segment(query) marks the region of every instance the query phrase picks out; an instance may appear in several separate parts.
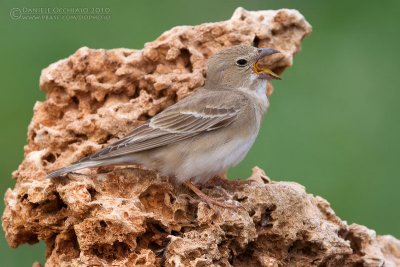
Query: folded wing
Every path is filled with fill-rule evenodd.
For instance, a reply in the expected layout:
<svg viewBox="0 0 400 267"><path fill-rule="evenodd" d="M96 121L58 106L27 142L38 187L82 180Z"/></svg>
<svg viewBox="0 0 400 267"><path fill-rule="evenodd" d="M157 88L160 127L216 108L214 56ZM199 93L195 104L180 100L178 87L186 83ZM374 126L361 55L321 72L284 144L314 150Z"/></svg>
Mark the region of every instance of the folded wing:
<svg viewBox="0 0 400 267"><path fill-rule="evenodd" d="M128 154L147 150L163 146L189 138L208 131L212 131L226 126L232 123L236 118L240 109L237 105L237 102L217 103L215 100L215 93L212 92L201 97L195 97L188 101L184 101L167 109L154 117L144 124L138 127L125 137L97 152L76 162L95 161L121 156Z"/></svg>

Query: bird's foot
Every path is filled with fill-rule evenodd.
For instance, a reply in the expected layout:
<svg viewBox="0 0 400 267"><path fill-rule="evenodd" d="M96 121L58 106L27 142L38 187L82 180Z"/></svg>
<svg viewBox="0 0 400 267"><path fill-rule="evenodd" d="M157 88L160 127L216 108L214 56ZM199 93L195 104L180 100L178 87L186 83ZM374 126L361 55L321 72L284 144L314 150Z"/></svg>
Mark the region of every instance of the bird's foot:
<svg viewBox="0 0 400 267"><path fill-rule="evenodd" d="M196 194L199 198L205 202L212 208L213 208L213 205L218 206L223 208L227 208L236 209L239 207L233 204L230 204L222 202L216 199L212 198L208 196L200 190L197 186L192 183L193 182L189 180L184 183L186 187L187 187Z"/></svg>
<svg viewBox="0 0 400 267"><path fill-rule="evenodd" d="M250 184L255 181L249 180L230 180L226 178L228 177L221 177L220 175L216 175L208 181L207 182L205 185L206 188L212 188L210 187L220 186L226 188L230 188Z"/></svg>

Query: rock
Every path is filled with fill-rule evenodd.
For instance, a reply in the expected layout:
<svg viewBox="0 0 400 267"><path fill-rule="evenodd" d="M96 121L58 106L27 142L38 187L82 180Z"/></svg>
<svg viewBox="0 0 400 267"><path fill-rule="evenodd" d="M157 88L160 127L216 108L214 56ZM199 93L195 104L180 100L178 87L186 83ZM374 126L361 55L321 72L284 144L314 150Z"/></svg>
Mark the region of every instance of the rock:
<svg viewBox="0 0 400 267"><path fill-rule="evenodd" d="M221 49L238 44L251 44L279 49L285 52L269 57L267 64L279 74L292 64L293 57L299 50L302 39L311 32L311 27L299 12L293 10L261 11L249 12L239 7L229 21L191 26L176 27L166 32L154 41L146 44L143 50L120 49L96 50L84 47L68 58L58 61L42 71L40 86L47 94L46 100L35 104L33 118L28 130L28 144L24 147L25 158L13 175L16 180L15 189L8 189L5 196L6 207L1 221L9 244L13 248L25 243L33 244L43 239L47 245L46 266L248 266L395 266L400 264L400 242L390 236L376 236L375 232L359 225L348 225L337 217L325 199L307 194L302 186L296 183L272 181L257 167L247 183L212 180L203 190L206 194L237 205L238 209L211 208L183 186L175 186L155 171L133 166L85 170L80 174L72 174L65 178L49 180L44 177L49 171L65 166L114 141L162 110L188 95L204 82L205 64L208 57Z"/></svg>

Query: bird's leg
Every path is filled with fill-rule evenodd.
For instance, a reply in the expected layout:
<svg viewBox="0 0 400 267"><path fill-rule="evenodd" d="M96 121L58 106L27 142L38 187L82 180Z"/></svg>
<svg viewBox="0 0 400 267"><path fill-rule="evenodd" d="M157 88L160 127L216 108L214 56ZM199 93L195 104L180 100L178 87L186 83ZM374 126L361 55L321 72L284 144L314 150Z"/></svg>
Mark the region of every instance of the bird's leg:
<svg viewBox="0 0 400 267"><path fill-rule="evenodd" d="M227 174L227 171L222 171L224 172L219 173L210 179L205 183L205 187L209 188L212 187L217 186L221 186L225 185L230 182L229 181Z"/></svg>
<svg viewBox="0 0 400 267"><path fill-rule="evenodd" d="M223 203L215 199L208 196L204 193L196 186L193 184L191 180L187 180L189 181L184 182L185 186L189 188L192 191L201 199L207 203L212 209L213 206L211 205L214 205L225 208L239 208L235 205Z"/></svg>
<svg viewBox="0 0 400 267"><path fill-rule="evenodd" d="M229 180L227 176L227 172L226 171L216 175L206 182L205 187L209 188L217 186L219 186L227 188L233 188L237 186L241 186L247 184L249 184L253 182L252 180Z"/></svg>

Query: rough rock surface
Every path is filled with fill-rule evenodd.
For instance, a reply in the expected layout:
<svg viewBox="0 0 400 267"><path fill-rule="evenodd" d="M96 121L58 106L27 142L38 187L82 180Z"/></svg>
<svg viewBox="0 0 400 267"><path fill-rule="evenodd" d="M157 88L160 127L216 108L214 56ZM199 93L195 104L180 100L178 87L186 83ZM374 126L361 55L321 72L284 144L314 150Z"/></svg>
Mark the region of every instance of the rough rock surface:
<svg viewBox="0 0 400 267"><path fill-rule="evenodd" d="M11 248L26 243L32 244L44 239L47 246L46 266L292 266L400 266L400 242L390 236L376 236L374 231L358 225L348 225L337 217L324 199L307 194L300 184L286 182L271 182L260 169L255 169L249 183L229 183L216 179L202 190L210 196L223 199L237 205L237 209L211 208L184 187L174 186L154 171L132 166L85 170L86 175L71 175L67 178L50 180L44 178L49 171L66 165L114 141L145 120L189 94L204 83L206 59L215 52L232 45L243 43L275 48L285 52L269 58L268 63L277 74L291 65L294 54L299 51L301 40L311 31L311 27L297 11L286 10L249 12L239 7L229 21L192 26L177 27L163 34L156 40L146 44L143 50L120 49L106 50L80 49L70 57L52 64L41 73L40 86L47 94L46 101L36 103L25 149L25 159L13 174L17 185L5 193L6 208L1 221Z"/></svg>

